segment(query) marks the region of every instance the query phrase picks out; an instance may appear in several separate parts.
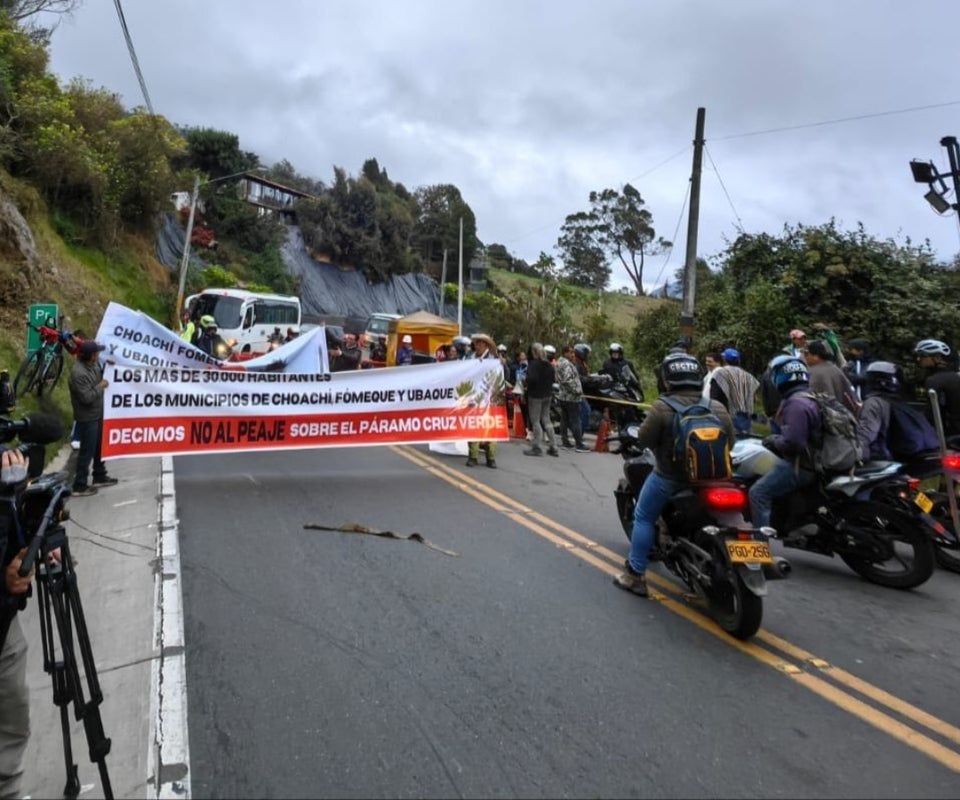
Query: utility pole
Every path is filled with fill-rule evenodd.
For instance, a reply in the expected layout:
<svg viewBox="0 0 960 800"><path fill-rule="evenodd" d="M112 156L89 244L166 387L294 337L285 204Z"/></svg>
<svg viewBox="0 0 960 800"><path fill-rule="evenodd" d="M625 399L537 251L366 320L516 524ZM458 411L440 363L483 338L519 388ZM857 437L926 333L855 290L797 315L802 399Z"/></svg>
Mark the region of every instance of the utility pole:
<svg viewBox="0 0 960 800"><path fill-rule="evenodd" d="M443 252L442 270L441 275L439 305L438 312L438 316L443 316L445 295L444 289L446 280L448 250L445 248Z"/></svg>
<svg viewBox="0 0 960 800"><path fill-rule="evenodd" d="M463 219L464 218L460 217L459 226L459 267L458 290L458 314L457 318L459 335L463 335L462 318L463 302Z"/></svg>
<svg viewBox="0 0 960 800"><path fill-rule="evenodd" d="M683 276L683 297L680 324L682 334L692 340L695 318L695 286L700 187L704 138L705 109L701 106L697 111L691 184L685 266Z"/></svg>
<svg viewBox="0 0 960 800"><path fill-rule="evenodd" d="M957 213L958 226L960 223L960 149L958 149L958 139L954 136L945 136L940 140L940 144L947 149L954 188L954 202L953 206Z"/></svg>
<svg viewBox="0 0 960 800"><path fill-rule="evenodd" d="M174 311L173 330L179 331L181 310L182 311L189 258L192 234L200 184L200 177L196 174L191 197L189 215L185 235L183 251L179 271L179 281L177 299Z"/></svg>

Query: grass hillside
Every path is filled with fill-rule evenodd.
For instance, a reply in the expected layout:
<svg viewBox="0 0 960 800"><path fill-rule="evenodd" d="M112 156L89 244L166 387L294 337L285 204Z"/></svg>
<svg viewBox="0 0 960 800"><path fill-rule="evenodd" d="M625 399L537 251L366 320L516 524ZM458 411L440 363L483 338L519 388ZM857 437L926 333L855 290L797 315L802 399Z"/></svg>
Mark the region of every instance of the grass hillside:
<svg viewBox="0 0 960 800"><path fill-rule="evenodd" d="M631 295L618 292L601 292L599 297L597 291L579 287L569 287L569 291L576 298L572 304L571 312L575 322L584 323L587 318L600 312L608 319L610 326L623 333L620 338L626 339L635 326L638 314L663 304L664 300L642 296ZM496 292L508 297L523 291L530 292L535 291L544 282L540 279L491 267L488 271L488 279Z"/></svg>
<svg viewBox="0 0 960 800"><path fill-rule="evenodd" d="M169 272L154 256L155 247L152 235L121 237L116 247L108 252L69 243L71 230L67 223L51 217L45 204L31 187L0 173L0 369L8 369L12 382L26 353L26 318L29 307L34 304L56 303L64 320L64 327L94 337L109 301L116 301L144 312L165 323L171 318L174 294ZM13 417L18 418L36 409L60 415L68 426L72 420L66 377L73 358L68 356L62 378L52 396L38 399L34 396L19 398ZM29 228L29 234L18 226L19 221L11 206L21 213Z"/></svg>

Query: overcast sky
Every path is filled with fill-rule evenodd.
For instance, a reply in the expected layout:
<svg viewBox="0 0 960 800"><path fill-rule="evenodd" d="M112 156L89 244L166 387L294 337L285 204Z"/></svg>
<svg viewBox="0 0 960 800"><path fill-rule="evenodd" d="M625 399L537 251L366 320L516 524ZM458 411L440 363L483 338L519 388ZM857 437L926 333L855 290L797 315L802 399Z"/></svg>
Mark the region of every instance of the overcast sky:
<svg viewBox="0 0 960 800"><path fill-rule="evenodd" d="M285 158L302 174L331 183L335 165L355 176L369 157L409 189L446 182L457 186L477 217L478 237L532 263L542 251L556 257L555 243L566 215L589 208L588 192L632 183L641 192L659 235L676 243L672 255L648 260L644 282L661 283L683 265L687 243L688 194L697 107L707 109L697 254L709 259L742 231L781 235L784 224L818 226L834 217L844 231L862 224L874 238L931 243L943 262L960 252L960 231L955 214L939 217L923 198L928 187L912 182L910 159L932 160L942 173L950 171L942 136L960 136L960 95L954 39L960 28L960 2L950 0L806 0L802 3L767 0L577 0L382 0L257 0L125 0L123 10L154 110L176 124L230 131L267 166ZM51 41L51 66L64 82L79 75L120 95L127 108L145 105L113 1L84 0L73 16L62 21ZM615 267L611 287L628 284L625 273Z"/></svg>

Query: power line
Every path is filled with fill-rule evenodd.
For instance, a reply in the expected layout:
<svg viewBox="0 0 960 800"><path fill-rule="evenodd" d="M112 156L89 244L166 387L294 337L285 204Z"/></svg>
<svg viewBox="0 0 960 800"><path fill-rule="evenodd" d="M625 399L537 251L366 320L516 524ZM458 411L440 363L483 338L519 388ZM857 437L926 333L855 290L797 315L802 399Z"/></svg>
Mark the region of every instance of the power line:
<svg viewBox="0 0 960 800"><path fill-rule="evenodd" d="M937 104L871 113L848 117L783 127L773 128L718 137L711 137L711 141L722 141L739 138L818 127L848 122L934 109L952 106L960 104L960 99Z"/></svg>
<svg viewBox="0 0 960 800"><path fill-rule="evenodd" d="M676 227L671 242L675 242L682 222L690 192L690 182L688 181L686 186L686 190L678 218ZM668 250L654 286L658 286L669 261L673 251L672 245Z"/></svg>
<svg viewBox="0 0 960 800"><path fill-rule="evenodd" d="M743 233L744 227L741 219L736 209L724 183L714 162L708 148L704 144L704 149L716 175L729 204L737 221L738 232Z"/></svg>
<svg viewBox="0 0 960 800"><path fill-rule="evenodd" d="M120 23L127 46L144 99L147 108L151 116L155 115L147 88L138 60L125 18L120 0L114 0L115 5Z"/></svg>

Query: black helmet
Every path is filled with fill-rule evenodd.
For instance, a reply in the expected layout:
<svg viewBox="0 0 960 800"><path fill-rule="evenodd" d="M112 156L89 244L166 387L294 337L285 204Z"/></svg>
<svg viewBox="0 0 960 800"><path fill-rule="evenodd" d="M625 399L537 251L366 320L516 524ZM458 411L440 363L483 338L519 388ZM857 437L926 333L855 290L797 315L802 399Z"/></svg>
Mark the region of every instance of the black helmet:
<svg viewBox="0 0 960 800"><path fill-rule="evenodd" d="M585 360L590 356L591 350L590 346L584 343L577 343L573 348L576 355Z"/></svg>
<svg viewBox="0 0 960 800"><path fill-rule="evenodd" d="M868 365L865 372L865 390L867 395L880 393L893 396L897 396L901 393L902 383L899 369L895 364L885 361L875 361Z"/></svg>
<svg viewBox="0 0 960 800"><path fill-rule="evenodd" d="M665 357L658 370L658 388L661 393L687 388L703 389L704 371L702 366L696 358L688 354L682 353L674 353Z"/></svg>

